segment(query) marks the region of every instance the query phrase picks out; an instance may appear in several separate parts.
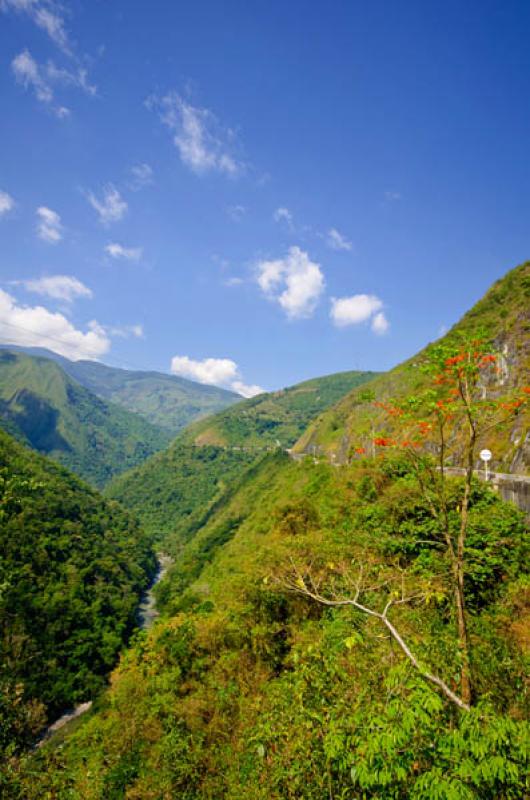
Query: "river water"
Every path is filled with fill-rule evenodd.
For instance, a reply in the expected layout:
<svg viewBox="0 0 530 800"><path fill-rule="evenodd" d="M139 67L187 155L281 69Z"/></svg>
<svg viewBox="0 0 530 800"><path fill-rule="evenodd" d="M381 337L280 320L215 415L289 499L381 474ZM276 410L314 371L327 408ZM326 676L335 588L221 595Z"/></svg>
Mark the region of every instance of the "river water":
<svg viewBox="0 0 530 800"><path fill-rule="evenodd" d="M156 600L154 594L154 588L164 577L172 563L172 558L160 552L157 556L158 567L151 584L141 600L137 613L138 626L142 629L148 629L159 615L156 605ZM36 750L41 747L54 736L55 733L73 720L79 717L88 711L92 706L92 701L87 701L66 712L58 719L44 730L35 745Z"/></svg>

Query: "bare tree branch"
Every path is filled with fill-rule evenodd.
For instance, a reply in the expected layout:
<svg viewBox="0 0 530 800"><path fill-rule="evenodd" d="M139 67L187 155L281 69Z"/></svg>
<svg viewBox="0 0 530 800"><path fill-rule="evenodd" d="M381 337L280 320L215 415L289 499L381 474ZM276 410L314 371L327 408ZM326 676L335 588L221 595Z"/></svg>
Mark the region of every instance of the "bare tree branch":
<svg viewBox="0 0 530 800"><path fill-rule="evenodd" d="M470 705L453 692L443 680L423 667L392 622L388 618L388 613L393 605L410 603L423 595L419 594L404 596L404 585L402 584L402 599L390 598L385 605L383 612L379 612L358 601L362 591L362 567L359 573L354 596L349 598L333 597L327 597L321 594L315 587L314 579L310 573L303 575L291 559L292 576L277 580L278 584L289 591L308 598L321 605L332 607L352 606L359 611L382 622L408 659L423 679L437 687L448 699L462 710L469 711Z"/></svg>

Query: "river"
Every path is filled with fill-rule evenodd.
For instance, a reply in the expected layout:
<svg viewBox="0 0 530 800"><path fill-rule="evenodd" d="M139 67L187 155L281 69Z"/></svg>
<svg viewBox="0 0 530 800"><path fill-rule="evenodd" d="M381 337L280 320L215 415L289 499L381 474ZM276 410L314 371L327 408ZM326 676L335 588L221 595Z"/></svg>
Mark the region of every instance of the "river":
<svg viewBox="0 0 530 800"><path fill-rule="evenodd" d="M151 584L142 598L139 606L137 610L137 619L139 627L144 630L149 628L159 615L156 605L156 601L154 593L154 588L164 577L172 563L172 559L164 553L157 553L157 570ZM62 728L85 713L92 707L93 701L88 701L78 705L74 708L67 711L58 719L55 722L48 726L38 739L35 745L35 750L41 747L48 741Z"/></svg>

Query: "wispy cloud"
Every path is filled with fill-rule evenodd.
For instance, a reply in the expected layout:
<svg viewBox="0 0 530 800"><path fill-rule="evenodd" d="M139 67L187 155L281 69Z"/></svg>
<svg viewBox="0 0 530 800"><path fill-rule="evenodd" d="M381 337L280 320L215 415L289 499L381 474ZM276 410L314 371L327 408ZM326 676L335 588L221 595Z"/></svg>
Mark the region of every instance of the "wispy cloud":
<svg viewBox="0 0 530 800"><path fill-rule="evenodd" d="M125 247L117 243L110 243L105 246L105 252L113 258L116 259L122 259L132 261L138 261L142 258L143 249L140 247Z"/></svg>
<svg viewBox="0 0 530 800"><path fill-rule="evenodd" d="M258 284L267 298L276 302L280 305L290 319L297 319L311 316L315 309L325 286L324 276L318 263L311 261L307 253L296 246L289 248L287 256L282 259L261 261L256 266Z"/></svg>
<svg viewBox="0 0 530 800"><path fill-rule="evenodd" d="M110 335L121 338L145 338L144 329L141 324L137 324L133 325L129 325L109 327L105 328L105 329Z"/></svg>
<svg viewBox="0 0 530 800"><path fill-rule="evenodd" d="M330 316L334 324L338 327L345 327L353 325L358 325L371 319L371 327L373 332L380 335L386 333L389 327L389 324L383 312L383 302L376 295L359 294L341 298L331 298L331 305Z"/></svg>
<svg viewBox="0 0 530 800"><path fill-rule="evenodd" d="M16 283L23 286L26 290L35 293L68 303L70 303L79 298L92 298L93 294L91 290L78 279L73 276L63 275L55 275L21 281L17 281Z"/></svg>
<svg viewBox="0 0 530 800"><path fill-rule="evenodd" d="M70 54L71 50L65 24L64 12L64 8L52 0L0 0L0 10L6 12L12 11L27 15L37 27L44 31L57 46L66 53Z"/></svg>
<svg viewBox="0 0 530 800"><path fill-rule="evenodd" d="M273 216L274 221L278 223L285 223L291 232L294 228L294 221L293 216L291 212L288 208L284 207L279 207L274 211Z"/></svg>
<svg viewBox="0 0 530 800"><path fill-rule="evenodd" d="M129 184L130 188L134 191L137 191L154 183L154 173L152 167L146 163L141 163L133 166L130 169L131 178Z"/></svg>
<svg viewBox="0 0 530 800"><path fill-rule="evenodd" d="M37 99L44 104L59 118L65 118L69 116L70 112L68 108L55 102L55 90L57 86L72 87L79 89L93 97L97 91L95 86L89 83L86 70L82 68L74 70L59 68L50 60L45 64L38 64L29 51L25 49L13 58L11 68L17 82L27 90L31 90Z"/></svg>
<svg viewBox="0 0 530 800"><path fill-rule="evenodd" d="M240 222L246 214L246 208L242 205L231 205L233 206L228 206L226 210L228 215L232 221L236 222Z"/></svg>
<svg viewBox="0 0 530 800"><path fill-rule="evenodd" d="M44 241L51 244L57 244L62 238L62 228L61 219L58 213L44 206L37 208L37 235Z"/></svg>
<svg viewBox="0 0 530 800"><path fill-rule="evenodd" d="M402 197L401 193L393 190L386 190L384 193L384 198L386 202L395 202L400 201Z"/></svg>
<svg viewBox="0 0 530 800"><path fill-rule="evenodd" d="M342 234L335 228L330 228L326 237L326 242L330 248L339 251L351 251L353 247L352 243Z"/></svg>
<svg viewBox="0 0 530 800"><path fill-rule="evenodd" d="M0 190L0 218L9 213L15 206L15 202L13 198L6 191Z"/></svg>
<svg viewBox="0 0 530 800"><path fill-rule="evenodd" d="M179 153L182 163L199 175L216 172L232 177L239 175L244 169L244 165L236 156L236 137L233 130L222 126L216 116L210 110L192 105L176 92L171 92L161 98L152 97L147 100L147 107L157 111L162 121L173 133L173 142Z"/></svg>
<svg viewBox="0 0 530 800"><path fill-rule="evenodd" d="M230 389L240 394L244 397L251 397L263 393L264 389L257 385L249 385L242 382L238 364L231 359L225 358L206 358L202 360L195 360L185 356L175 356L171 361L170 371L174 374L205 384L214 385Z"/></svg>
<svg viewBox="0 0 530 800"><path fill-rule="evenodd" d="M19 304L11 295L0 289L0 342L17 345L46 347L74 360L82 359L97 360L109 350L111 342L104 329L94 320L90 322L86 331L78 330L62 313L52 312L42 306L27 306Z"/></svg>
<svg viewBox="0 0 530 800"><path fill-rule="evenodd" d="M107 226L122 219L128 211L128 205L114 185L109 183L103 189L103 194L100 200L91 192L86 193L86 198L90 204L97 213L100 221L103 225Z"/></svg>

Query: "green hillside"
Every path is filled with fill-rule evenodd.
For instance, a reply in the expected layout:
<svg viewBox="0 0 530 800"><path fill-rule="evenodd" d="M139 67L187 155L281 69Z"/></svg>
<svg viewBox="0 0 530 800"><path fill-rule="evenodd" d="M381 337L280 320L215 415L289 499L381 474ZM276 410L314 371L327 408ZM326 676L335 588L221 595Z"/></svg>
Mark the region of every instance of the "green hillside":
<svg viewBox="0 0 530 800"><path fill-rule="evenodd" d="M472 335L477 334L491 341L493 350L498 353L499 373L486 387L492 398L512 387L530 384L530 261L512 270L494 284L486 294L439 342L451 344L460 333ZM333 455L338 462L347 461L358 446L370 450L374 434L382 430L393 431L384 411L375 409L373 401L385 401L391 398L402 398L425 387L426 377L419 367L433 347L429 346L412 358L388 372L375 378L370 384L368 394L361 389L352 391L335 405L322 413L307 429L295 446L295 452ZM499 471L525 473L530 472L530 413L528 409L517 417L510 431L491 431L482 443L493 451L492 469Z"/></svg>
<svg viewBox="0 0 530 800"><path fill-rule="evenodd" d="M380 609L402 587L423 599L394 607L392 619L418 657L446 681L453 682L458 658L455 652L449 597L443 591L443 559L431 545L436 540L426 503L411 477L399 465L358 464L338 470L325 463L296 463L279 453L266 456L234 493L226 496L162 585L160 594L168 616L131 648L117 670L98 714L87 720L57 751L51 748L30 761L20 781L28 799L48 796L94 800L110 797L239 800L320 800L331 797L499 800L524 797L526 774L525 744L530 733L522 718L525 713L523 651L528 608L524 593L525 529L522 515L481 484L474 485L470 519L470 545L474 550L467 580L476 700L470 712L460 712L424 680L389 640L380 622L349 607L325 609L287 588L293 564L325 593L352 596L361 573L364 577L363 603ZM453 480L451 508L457 509L460 482Z"/></svg>
<svg viewBox="0 0 530 800"><path fill-rule="evenodd" d="M241 400L240 395L217 387L204 385L175 376L153 371L136 371L116 368L94 361L71 361L43 348L26 349L18 348L23 352L56 361L69 376L93 393L106 400L121 406L142 416L154 425L174 434L192 422L203 417L217 412Z"/></svg>
<svg viewBox="0 0 530 800"><path fill-rule="evenodd" d="M313 418L323 410L332 405L354 388L372 380L378 373L349 371L316 378L276 392L267 393L244 401L212 417L189 426L179 439L182 443L201 445L233 446L258 448L269 445L287 448L294 444Z"/></svg>
<svg viewBox="0 0 530 800"><path fill-rule="evenodd" d="M254 460L260 458L268 448L275 448L279 441L283 447L292 446L313 416L354 387L372 379L374 373L347 372L311 380L278 392L262 395L242 402L213 416L192 425L180 434L167 450L158 454L137 468L115 479L106 489L108 496L118 500L137 513L145 529L159 540L163 539L171 547L192 535L228 485L237 480Z"/></svg>
<svg viewBox="0 0 530 800"><path fill-rule="evenodd" d="M154 560L146 539L135 522L116 504L108 501L60 466L22 446L0 430L0 752L5 757L33 738L48 718L52 720L65 709L83 700L91 699L104 686L106 675L115 662L119 651L133 628L138 599L154 569Z"/></svg>
<svg viewBox="0 0 530 800"><path fill-rule="evenodd" d="M54 361L4 349L0 353L0 425L36 450L53 458L96 486L102 486L114 475L140 463L153 453L167 445L170 435L139 416L99 398L71 378Z"/></svg>
<svg viewBox="0 0 530 800"><path fill-rule="evenodd" d="M185 437L109 487L162 533L176 561L156 590L162 617L152 629L138 636L117 667L96 712L56 749L53 744L12 764L12 797L99 800L103 798L253 800L519 800L528 794L529 705L525 688L528 671L530 607L528 527L522 512L500 500L492 486L475 478L470 456L466 478L446 475L440 441L454 450L470 441L468 456L482 443L473 438L475 416L502 406L506 422L491 429L498 463L524 463L528 394L514 404L503 399L528 386L528 264L511 272L466 316L458 328L472 334L470 371L478 358L478 371L465 373L456 329L448 335L441 368L477 376L469 406L465 393L451 405L447 432L429 425L429 439L420 450L408 443L371 452L374 435L410 424L407 415L390 417L368 397L374 394L382 401L415 393L411 419L419 407L435 421L444 413L447 375L420 370L425 353L353 392L319 419L297 446L301 451L333 453L336 459L292 458L282 448L254 445L185 444ZM476 331L484 327L499 356L482 361Z"/></svg>

